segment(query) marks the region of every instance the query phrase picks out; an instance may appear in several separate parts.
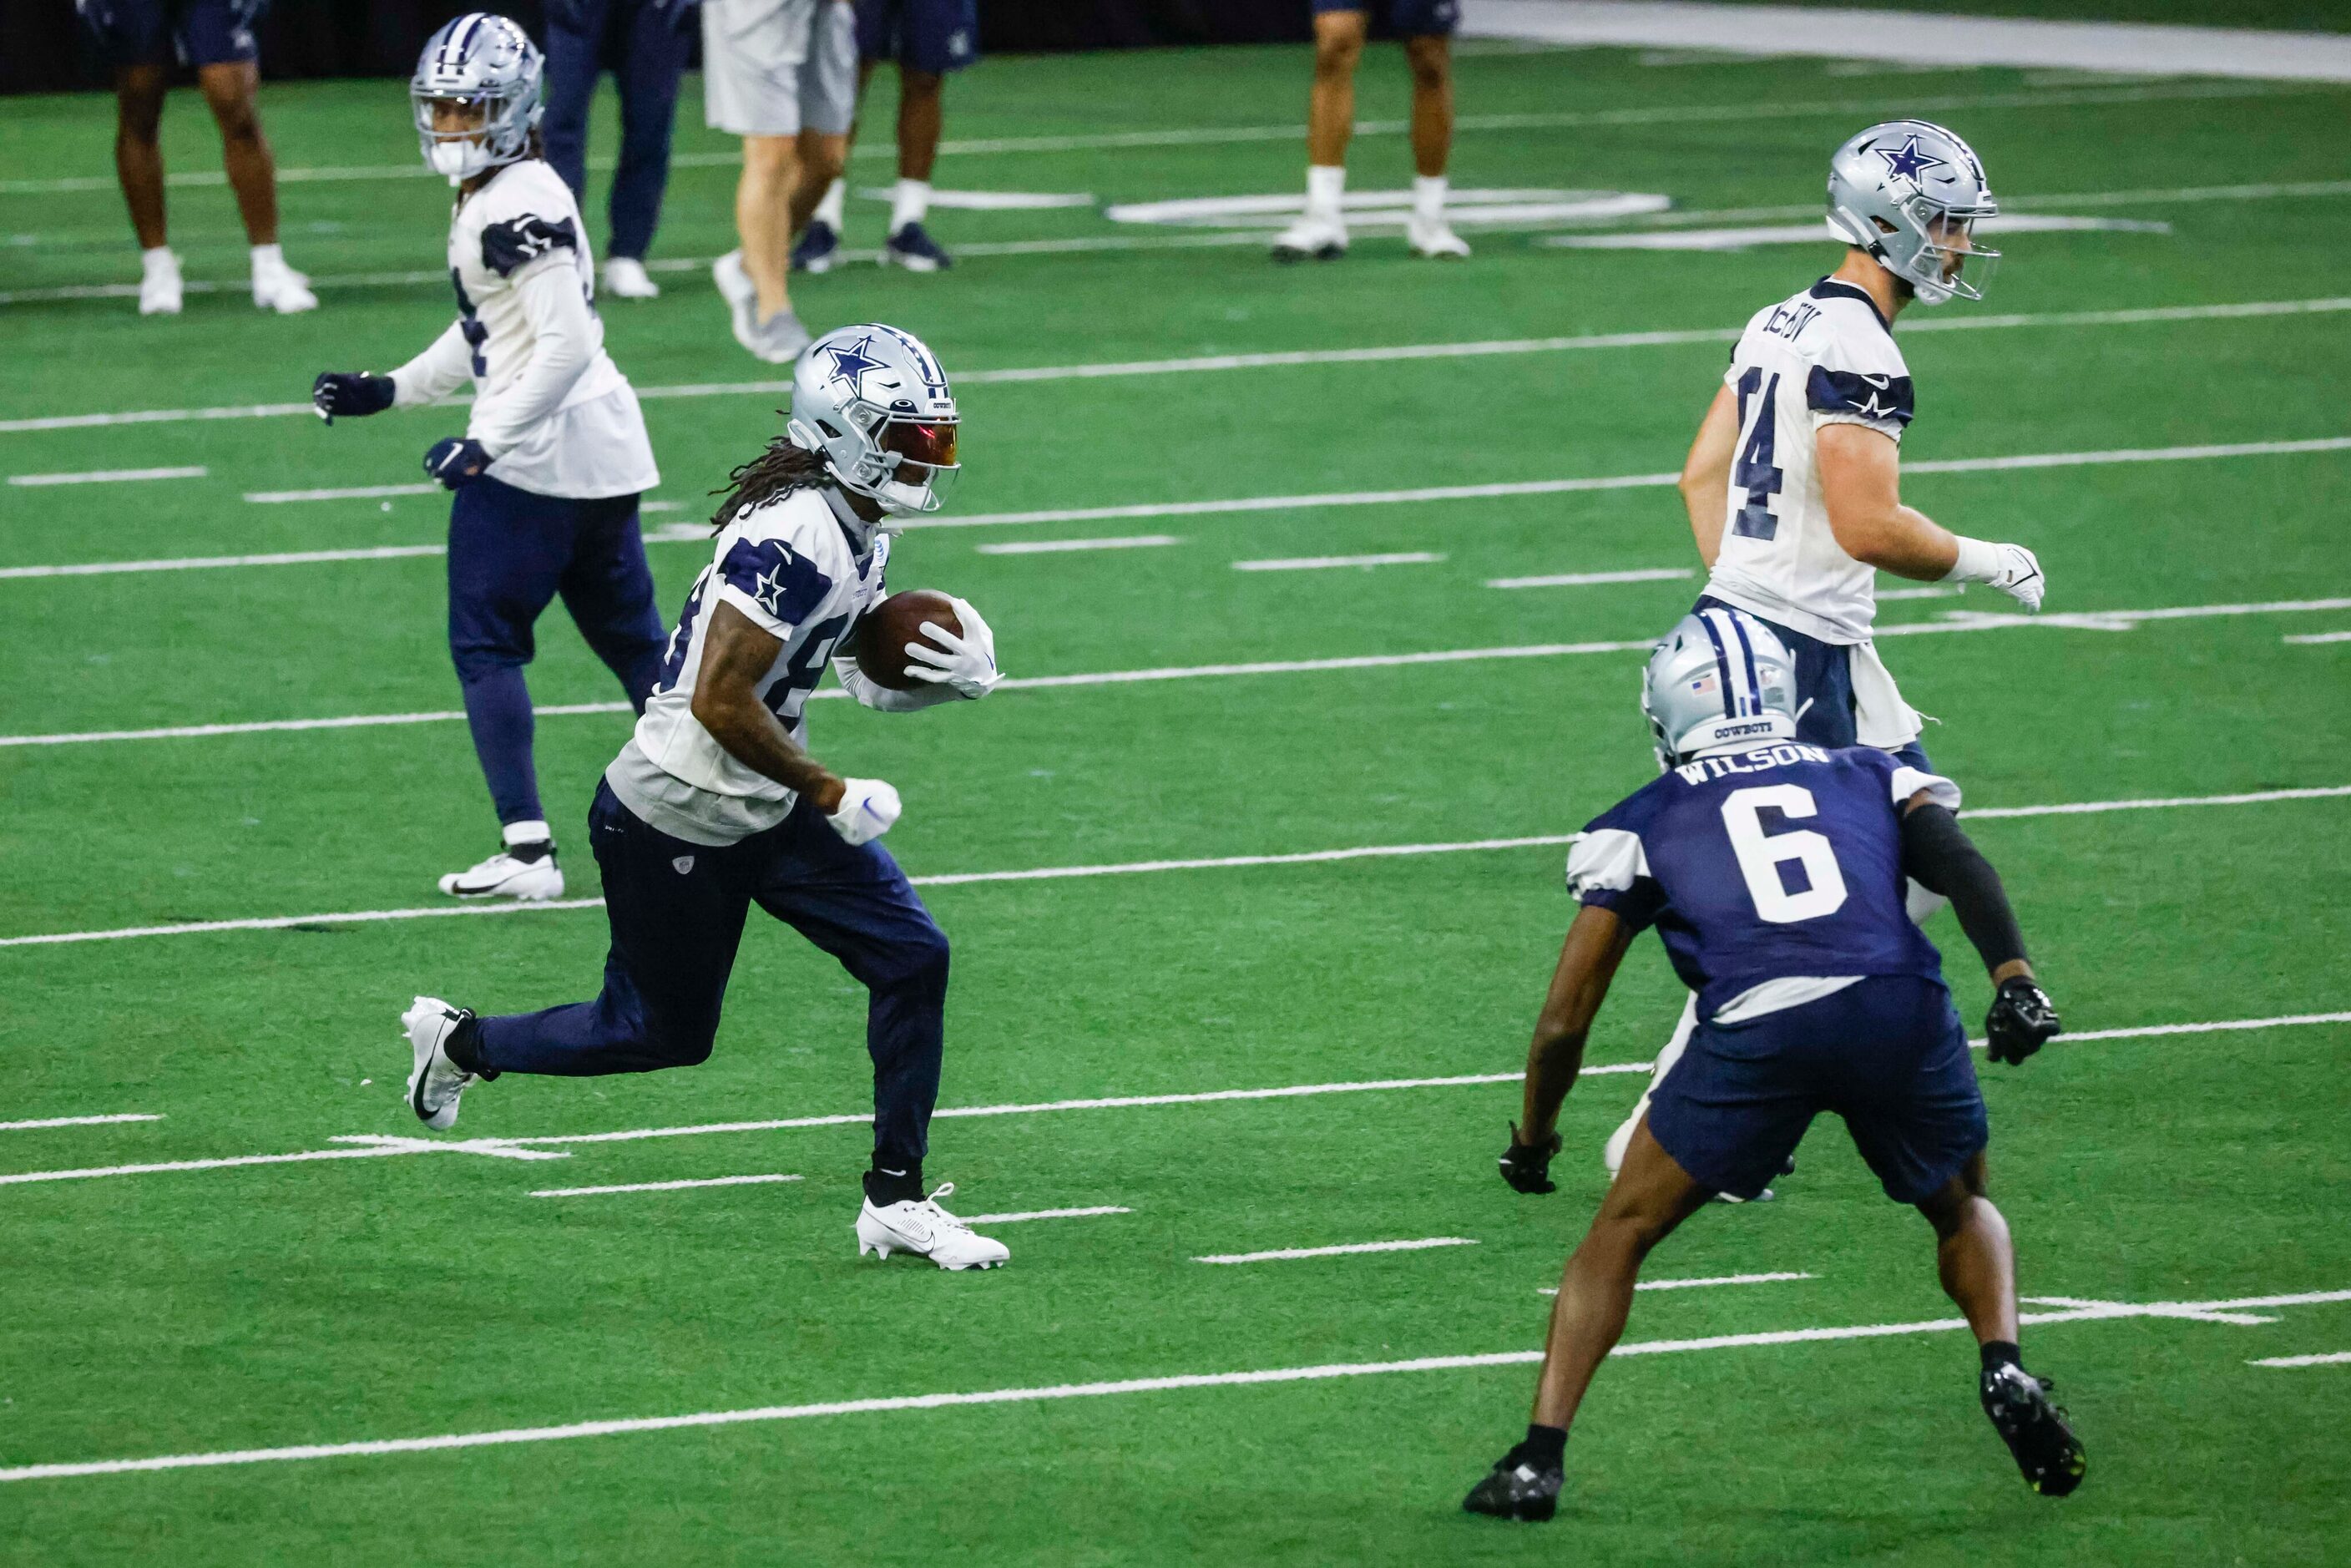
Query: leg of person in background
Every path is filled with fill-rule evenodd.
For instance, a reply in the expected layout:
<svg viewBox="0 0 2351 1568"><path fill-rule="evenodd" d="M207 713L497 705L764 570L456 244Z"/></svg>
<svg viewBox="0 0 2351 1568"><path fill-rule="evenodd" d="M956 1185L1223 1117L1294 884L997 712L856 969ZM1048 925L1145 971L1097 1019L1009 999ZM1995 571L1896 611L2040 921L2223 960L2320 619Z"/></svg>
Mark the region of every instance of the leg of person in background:
<svg viewBox="0 0 2351 1568"><path fill-rule="evenodd" d="M924 225L932 193L931 178L943 124L943 74L900 64L900 94L896 126L898 169L883 261L917 272L935 272L952 267L952 257L929 236Z"/></svg>
<svg viewBox="0 0 2351 1568"><path fill-rule="evenodd" d="M1329 260L1343 256L1349 241L1341 208L1345 179L1344 159L1353 123L1353 78L1366 36L1367 13L1360 8L1322 9L1320 0L1313 17L1315 54L1307 139L1310 160L1305 214L1276 240L1271 253L1276 261L1290 262L1308 258Z"/></svg>
<svg viewBox="0 0 2351 1568"><path fill-rule="evenodd" d="M856 137L857 123L854 118L842 142L843 172L834 178L825 189L794 246L791 257L791 269L820 275L839 265L841 236L845 231L846 162ZM860 61L857 83L858 102L862 110L862 99L877 60L863 57Z"/></svg>
<svg viewBox="0 0 2351 1568"><path fill-rule="evenodd" d="M249 241L251 293L256 308L286 315L315 309L319 302L306 277L287 265L280 247L273 154L262 127L257 108L258 71L249 29L237 28L229 39L205 40L193 27L200 13L191 12L190 57L195 60L197 83L216 121L222 140L225 167Z"/></svg>
<svg viewBox="0 0 2351 1568"><path fill-rule="evenodd" d="M794 231L805 235L824 199L835 186L842 185L849 142L849 135L830 133L805 128L799 136L797 149L798 170L789 202L789 215ZM798 248L796 245L792 260L798 265Z"/></svg>
<svg viewBox="0 0 2351 1568"><path fill-rule="evenodd" d="M670 0L635 0L618 57L616 78L621 100L622 144L609 201L610 239L601 279L606 292L622 298L652 298L660 291L643 267L657 224L667 178L678 86L686 60L688 37Z"/></svg>
<svg viewBox="0 0 2351 1568"><path fill-rule="evenodd" d="M585 158L590 113L600 70L609 0L553 0L547 5L544 44L544 107L539 127L546 161L564 181L584 211L587 204Z"/></svg>
<svg viewBox="0 0 2351 1568"><path fill-rule="evenodd" d="M159 137L160 120L167 90L169 68L164 64L144 63L122 66L117 72L118 127L114 152L118 175L141 254L142 272L139 307L141 315L177 315L183 308L183 281L177 258L167 244L165 193Z"/></svg>
<svg viewBox="0 0 2351 1568"><path fill-rule="evenodd" d="M1471 251L1446 223L1447 169L1453 122L1453 95L1448 34L1440 32L1408 36L1405 45L1412 77L1411 139L1416 168L1412 211L1407 225L1407 242L1416 256L1442 259L1467 258ZM1439 8L1449 26L1453 8L1448 3Z"/></svg>
<svg viewBox="0 0 2351 1568"><path fill-rule="evenodd" d="M770 363L789 362L806 345L809 336L792 309L787 281L789 235L789 204L797 172L796 134L744 136L744 162L735 204L740 250L731 257L721 258L715 270L721 289L735 308L736 336L754 355Z"/></svg>
<svg viewBox="0 0 2351 1568"><path fill-rule="evenodd" d="M794 234L810 225L829 191L844 174L850 136L853 130L861 85L857 13L848 0L820 0L811 21L807 55L799 69L798 92L802 116L797 147L799 170L789 200L789 221Z"/></svg>

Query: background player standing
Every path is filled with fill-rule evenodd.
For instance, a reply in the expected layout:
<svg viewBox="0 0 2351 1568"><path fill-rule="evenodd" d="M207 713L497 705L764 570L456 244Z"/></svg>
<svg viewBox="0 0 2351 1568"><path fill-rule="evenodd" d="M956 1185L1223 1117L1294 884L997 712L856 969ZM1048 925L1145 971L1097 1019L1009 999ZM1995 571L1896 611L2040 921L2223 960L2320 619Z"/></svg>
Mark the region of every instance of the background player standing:
<svg viewBox="0 0 2351 1568"><path fill-rule="evenodd" d="M428 349L388 376L329 372L317 378L313 402L327 420L428 402L471 382L476 390L465 436L441 439L424 455L425 471L454 492L447 559L450 643L473 738L502 827L501 849L468 870L440 878L441 891L461 898L557 899L564 885L535 778L532 706L521 668L533 658L535 621L559 592L587 641L642 711L660 666L664 641L638 522L638 497L659 478L634 390L603 349L602 325L592 308L594 265L572 193L538 153L541 57L520 26L506 18L475 12L447 24L427 43L410 88L424 161L458 188L447 251L460 316Z"/></svg>
<svg viewBox="0 0 2351 1568"><path fill-rule="evenodd" d="M1683 1060L1658 1086L1618 1176L1562 1279L1528 1434L1464 1500L1472 1512L1548 1520L1562 1487L1566 1431L1593 1373L1622 1334L1645 1256L1717 1192L1758 1193L1823 1110L1838 1113L1890 1199L1917 1206L1935 1229L1939 1278L1980 1343L1980 1400L2031 1486L2046 1496L2071 1493L2086 1472L2082 1447L2021 1360L2013 1249L2005 1220L1986 1195L1987 1118L1966 1040L1933 947L1905 911L1906 875L1948 894L1998 988L1987 1026L1992 1060L2020 1061L2058 1031L1998 877L1959 827L1957 786L1873 747L1834 749L1797 742L1795 661L1764 625L1740 612L1714 607L1683 618L1650 657L1642 698L1666 772L1589 824L1571 846L1566 878L1579 908L1531 1045L1522 1117L1501 1160L1503 1177L1520 1192L1546 1192L1556 1120L1614 972L1639 930L1655 924L1678 975L1697 994L1703 1020Z"/></svg>
<svg viewBox="0 0 2351 1568"><path fill-rule="evenodd" d="M751 901L832 955L871 992L867 1041L875 1070L874 1153L856 1227L860 1251L913 1251L949 1269L993 1266L1009 1256L1003 1245L973 1233L923 1191L922 1165L941 1071L949 944L879 838L900 816L899 795L885 781L837 777L806 751L803 707L832 663L844 688L867 706L893 712L987 695L998 680L988 628L968 603L954 601L960 635L934 623L904 650L922 688L877 686L841 651L883 591L893 517L936 509L935 477L957 469L957 409L943 371L923 343L892 327L843 328L817 341L797 367L788 433L734 475L735 488L719 509L713 559L699 577L671 641L656 694L598 789L589 818L612 937L597 998L521 1016L483 1018L424 996L402 1019L413 1049L411 1108L435 1130L453 1125L466 1085L509 1071L584 1077L697 1064L708 1057Z"/></svg>
<svg viewBox="0 0 2351 1568"><path fill-rule="evenodd" d="M586 139L590 108L600 74L610 64L620 100L622 126L619 157L609 195L609 239L601 277L605 294L624 298L652 298L661 292L643 266L656 227L668 172L676 96L689 50L684 18L696 0L549 0L546 9L548 86L544 133L548 159L582 204L586 199Z"/></svg>
<svg viewBox="0 0 2351 1568"><path fill-rule="evenodd" d="M286 265L279 243L274 158L257 112L257 49L253 29L267 0L76 0L78 11L114 64L118 103L117 172L141 252L141 315L178 314L183 307L183 283L177 256L168 246L164 178L159 139L160 121L175 59L190 65L222 138L224 164L250 245L251 289L256 307L283 314L311 310L318 303L306 277Z"/></svg>
<svg viewBox="0 0 2351 1568"><path fill-rule="evenodd" d="M932 194L931 180L942 129L944 78L977 60L977 0L857 0L860 103L877 63L887 57L898 61L900 93L896 118L897 176L882 261L918 272L935 272L952 267L952 257L929 236L924 225ZM819 274L833 267L844 226L846 177L832 180L791 255L794 268Z"/></svg>
<svg viewBox="0 0 2351 1568"><path fill-rule="evenodd" d="M1848 246L1837 271L1750 319L1688 454L1679 486L1698 551L1711 576L1698 606L1732 606L1761 620L1793 654L1798 739L1826 747L1871 746L1892 751L1923 771L1931 766L1917 743L1923 721L1903 698L1873 643L1876 570L1917 580L1990 583L2030 612L2039 610L2045 581L2031 549L1955 536L1899 499L1899 444L1914 413L1914 384L1892 329L1908 304L1979 298L1997 254L1975 246L1973 226L1998 210L1980 160L1957 134L1928 121L1904 120L1875 125L1849 140L1832 156L1826 221ZM1670 1071L1697 1021L1695 998L1656 1061L1656 1080ZM1648 1099L1646 1095L1607 1145L1605 1162L1614 1171ZM1928 899L1914 905L1922 918L1939 906Z"/></svg>
<svg viewBox="0 0 2351 1568"><path fill-rule="evenodd" d="M1361 0L1313 0L1314 72L1310 99L1307 195L1304 214L1277 239L1271 252L1277 261L1339 258L1347 249L1348 236L1343 212L1346 151L1354 123L1353 79L1368 28L1368 11ZM1458 0L1386 0L1394 30L1402 37L1412 77L1411 140L1416 172L1406 237L1414 254L1435 258L1467 258L1470 249L1447 225L1444 213L1453 111L1449 39L1458 24Z"/></svg>

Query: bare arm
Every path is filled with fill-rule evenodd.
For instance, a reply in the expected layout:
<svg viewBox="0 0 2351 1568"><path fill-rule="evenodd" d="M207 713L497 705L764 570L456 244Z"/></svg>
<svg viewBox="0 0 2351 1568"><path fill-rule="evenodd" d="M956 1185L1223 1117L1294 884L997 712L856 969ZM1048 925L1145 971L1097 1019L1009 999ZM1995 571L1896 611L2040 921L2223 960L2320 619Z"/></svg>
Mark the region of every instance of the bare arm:
<svg viewBox="0 0 2351 1568"><path fill-rule="evenodd" d="M1691 444L1678 484L1701 561L1710 570L1715 564L1726 519L1728 488L1733 464L1738 434L1737 400L1729 386L1719 387Z"/></svg>
<svg viewBox="0 0 2351 1568"><path fill-rule="evenodd" d="M1580 909L1564 941L1562 955L1530 1044L1522 1113L1515 1138L1520 1145L1547 1145L1553 1134L1560 1108L1580 1072L1588 1032L1615 973L1636 932L1610 910L1588 904Z"/></svg>
<svg viewBox="0 0 2351 1568"><path fill-rule="evenodd" d="M1885 434L1860 423L1823 423L1816 434L1817 465L1831 529L1839 546L1855 560L1907 579L1934 581L1949 577L1959 557L1958 538L1899 499L1897 444Z"/></svg>
<svg viewBox="0 0 2351 1568"><path fill-rule="evenodd" d="M845 781L824 768L791 739L779 720L757 698L757 685L782 650L782 643L732 605L720 601L713 610L691 706L693 716L727 753L747 767L811 800L829 817L841 808Z"/></svg>

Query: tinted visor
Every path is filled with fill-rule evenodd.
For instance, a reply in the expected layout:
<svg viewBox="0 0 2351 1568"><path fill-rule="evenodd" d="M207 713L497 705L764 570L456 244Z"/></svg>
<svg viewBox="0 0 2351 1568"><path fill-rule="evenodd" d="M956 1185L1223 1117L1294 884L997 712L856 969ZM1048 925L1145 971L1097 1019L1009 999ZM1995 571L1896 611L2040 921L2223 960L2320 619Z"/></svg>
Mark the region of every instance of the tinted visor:
<svg viewBox="0 0 2351 1568"><path fill-rule="evenodd" d="M876 444L883 452L897 454L902 460L897 470L898 477L919 483L919 476L908 473L909 465L918 465L932 470L951 470L957 467L958 425L955 421L922 422L896 419L886 422L875 436Z"/></svg>

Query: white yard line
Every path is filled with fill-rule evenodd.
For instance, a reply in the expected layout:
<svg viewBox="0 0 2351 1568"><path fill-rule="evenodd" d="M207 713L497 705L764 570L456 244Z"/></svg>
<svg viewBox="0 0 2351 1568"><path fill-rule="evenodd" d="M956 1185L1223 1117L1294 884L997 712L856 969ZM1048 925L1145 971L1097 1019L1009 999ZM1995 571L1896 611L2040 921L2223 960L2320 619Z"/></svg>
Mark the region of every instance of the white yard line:
<svg viewBox="0 0 2351 1568"><path fill-rule="evenodd" d="M1133 1213L1130 1207L1113 1206L1088 1207L964 1216L959 1217L967 1225L982 1224L995 1225L1046 1219L1096 1217Z"/></svg>
<svg viewBox="0 0 2351 1568"><path fill-rule="evenodd" d="M380 547L223 556L0 568L0 580L112 575L181 570L283 566L329 562L437 557L445 554L445 546L436 544Z"/></svg>
<svg viewBox="0 0 2351 1568"><path fill-rule="evenodd" d="M202 465L179 466L9 476L7 483L15 486L43 486L205 477L209 470Z"/></svg>
<svg viewBox="0 0 2351 1568"><path fill-rule="evenodd" d="M1183 542L1178 537L1162 534L1092 538L985 543L975 547L977 553L994 555L1016 555L1112 550L1174 546Z"/></svg>
<svg viewBox="0 0 2351 1568"><path fill-rule="evenodd" d="M1290 367L1391 362L1736 342L1743 328L1728 327L1203 356L1069 365L959 371L954 380L960 386L1260 370ZM2351 297L2321 298L2020 314L1946 316L1905 324L1904 333L2133 325L2351 312ZM0 420L0 434L188 421L315 415L308 402L53 415ZM788 392L789 381L762 381L638 387L640 399L689 398Z"/></svg>
<svg viewBox="0 0 2351 1568"><path fill-rule="evenodd" d="M2289 634L2283 637L2283 642L2289 644L2312 645L2351 642L2351 631L2338 631L2322 633L2305 634Z"/></svg>
<svg viewBox="0 0 2351 1568"><path fill-rule="evenodd" d="M1485 585L1490 589L1511 590L1683 580L1696 574L1688 568L1661 568L1489 579Z"/></svg>
<svg viewBox="0 0 2351 1568"><path fill-rule="evenodd" d="M1770 1282L1809 1281L1817 1277L1808 1272L1788 1271L1773 1271L1727 1276L1641 1281L1635 1287L1635 1291L1653 1291L1750 1285ZM1539 1288L1538 1293L1552 1296L1559 1294L1556 1287Z"/></svg>
<svg viewBox="0 0 2351 1568"><path fill-rule="evenodd" d="M2285 1356L2256 1359L2247 1363L2252 1365L2277 1368L2297 1368L2319 1365L2351 1364L2351 1351L2325 1354Z"/></svg>
<svg viewBox="0 0 2351 1568"><path fill-rule="evenodd" d="M698 1179L535 1190L529 1195L538 1197L561 1197L610 1195L799 1182L804 1178L798 1175L774 1174L756 1174Z"/></svg>
<svg viewBox="0 0 2351 1568"><path fill-rule="evenodd" d="M1407 1251L1478 1245L1475 1239L1454 1237L1394 1240L1196 1257L1192 1260L1205 1264L1226 1265L1361 1254Z"/></svg>
<svg viewBox="0 0 2351 1568"><path fill-rule="evenodd" d="M444 489L436 482L254 492L245 493L242 499L252 504L275 504L432 495Z"/></svg>
<svg viewBox="0 0 2351 1568"><path fill-rule="evenodd" d="M1420 551L1370 554L1237 560L1231 563L1235 570L1257 572L1308 570L1351 568L1370 568L1391 565L1439 563L1447 559L1443 553Z"/></svg>
<svg viewBox="0 0 2351 1568"><path fill-rule="evenodd" d="M1315 851L922 875L909 879L917 887L1066 880L1192 871L1238 869L1561 846L1572 841L1573 834L1544 834L1475 841L1359 846ZM603 900L595 898L497 904L455 904L401 909L267 916L0 937L0 947L58 945L96 941L446 917L501 915L602 907ZM1963 810L1967 818L2018 818L2330 799L2351 796L2351 786L2330 786L2199 797L2157 798Z"/></svg>
<svg viewBox="0 0 2351 1568"><path fill-rule="evenodd" d="M116 1124L153 1122L164 1119L162 1115L147 1113L110 1113L103 1114L42 1118L0 1122L0 1132L24 1131Z"/></svg>
<svg viewBox="0 0 2351 1568"><path fill-rule="evenodd" d="M1535 1349L1185 1375L964 1392L943 1392L536 1426L417 1437L20 1465L0 1469L0 1482L67 1479L97 1476L347 1458L367 1458L871 1414L1322 1381L1395 1374L1483 1369L1538 1364L1543 1353ZM1958 1332L1967 1327L1962 1318L1807 1328L1687 1339L1621 1343L1610 1354L1617 1358ZM2263 1306L2329 1303L2351 1300L2351 1290L2230 1301L2108 1306L2022 1315L2022 1322L2037 1325L2168 1316L2180 1305L2216 1312Z"/></svg>

